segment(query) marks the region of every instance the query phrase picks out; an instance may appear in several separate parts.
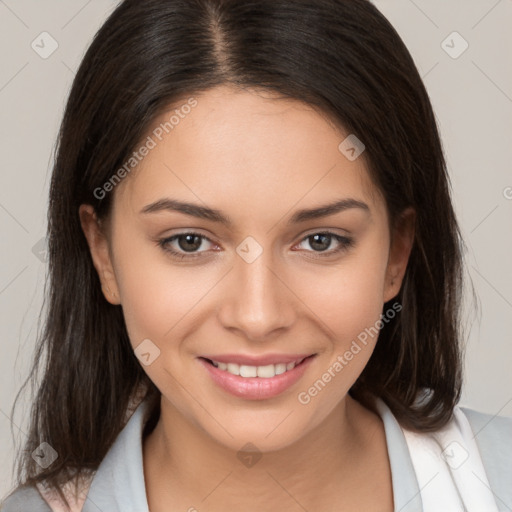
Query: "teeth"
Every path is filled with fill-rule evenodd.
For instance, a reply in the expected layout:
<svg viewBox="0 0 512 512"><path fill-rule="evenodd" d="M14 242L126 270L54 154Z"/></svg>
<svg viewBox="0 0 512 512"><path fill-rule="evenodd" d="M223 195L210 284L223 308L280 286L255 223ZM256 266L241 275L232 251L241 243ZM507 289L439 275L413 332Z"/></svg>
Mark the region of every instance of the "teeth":
<svg viewBox="0 0 512 512"><path fill-rule="evenodd" d="M258 369L258 367L252 366L241 365L240 368L240 376L245 377L257 377Z"/></svg>
<svg viewBox="0 0 512 512"><path fill-rule="evenodd" d="M241 365L234 363L224 363L215 361L211 361L213 365L221 370L226 371L231 374L247 378L249 377L270 378L284 373L287 371L291 370L302 361L287 363L281 363L262 366L257 366Z"/></svg>
<svg viewBox="0 0 512 512"><path fill-rule="evenodd" d="M276 374L275 365L271 364L270 365L262 366L257 367L257 376L261 378L270 378L275 376Z"/></svg>
<svg viewBox="0 0 512 512"><path fill-rule="evenodd" d="M234 363L228 363L227 366L227 370L228 372L233 374L234 375L240 375L240 367L238 364Z"/></svg>
<svg viewBox="0 0 512 512"><path fill-rule="evenodd" d="M275 374L278 375L283 373L287 371L287 366L285 363L282 363L275 365Z"/></svg>

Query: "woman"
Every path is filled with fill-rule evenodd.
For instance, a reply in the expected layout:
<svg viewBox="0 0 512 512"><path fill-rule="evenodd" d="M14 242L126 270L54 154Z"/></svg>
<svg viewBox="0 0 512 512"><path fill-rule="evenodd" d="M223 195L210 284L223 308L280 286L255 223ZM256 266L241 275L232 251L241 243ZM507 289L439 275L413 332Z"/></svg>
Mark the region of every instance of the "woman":
<svg viewBox="0 0 512 512"><path fill-rule="evenodd" d="M66 108L51 185L49 219L50 286L48 316L35 360L45 357L42 382L34 404L29 441L19 463L19 486L1 510L163 511L172 510L446 511L511 509L512 421L457 408L461 386L459 312L462 282L461 238L452 206L445 163L430 101L412 60L396 32L367 0L173 0L123 1L101 28L80 66Z"/></svg>

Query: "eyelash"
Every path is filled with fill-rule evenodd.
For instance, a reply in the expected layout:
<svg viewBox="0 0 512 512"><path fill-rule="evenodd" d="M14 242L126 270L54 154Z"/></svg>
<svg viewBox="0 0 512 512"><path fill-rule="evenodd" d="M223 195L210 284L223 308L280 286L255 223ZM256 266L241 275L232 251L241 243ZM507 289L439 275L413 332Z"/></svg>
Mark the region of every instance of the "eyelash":
<svg viewBox="0 0 512 512"><path fill-rule="evenodd" d="M213 243L208 237L194 232L184 232L157 241L159 247L161 247L165 252L170 254L174 258L181 260L186 259L194 259L200 257L204 251L193 253L182 253L170 248L169 244L178 238L190 235L196 236L211 243ZM316 257L322 258L329 257L347 250L354 245L354 240L349 237L339 235L329 231L320 231L309 234L300 241L300 244L315 235L325 235L330 236L336 240L340 245L338 249L325 251L306 251L315 253Z"/></svg>

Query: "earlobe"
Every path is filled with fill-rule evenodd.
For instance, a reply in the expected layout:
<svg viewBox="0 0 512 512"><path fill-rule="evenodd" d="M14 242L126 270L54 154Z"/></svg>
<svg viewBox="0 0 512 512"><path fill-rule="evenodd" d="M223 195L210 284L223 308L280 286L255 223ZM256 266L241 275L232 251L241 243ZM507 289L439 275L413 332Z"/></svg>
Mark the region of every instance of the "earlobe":
<svg viewBox="0 0 512 512"><path fill-rule="evenodd" d="M413 244L414 243L416 214L413 208L409 207L403 211L397 220L391 241L385 284L383 302L387 302L398 295L404 278Z"/></svg>
<svg viewBox="0 0 512 512"><path fill-rule="evenodd" d="M119 292L113 268L108 242L106 235L103 231L101 223L91 205L82 204L79 209L79 216L82 229L86 238L94 265L101 283L102 291L107 301L114 305L120 305L120 299Z"/></svg>

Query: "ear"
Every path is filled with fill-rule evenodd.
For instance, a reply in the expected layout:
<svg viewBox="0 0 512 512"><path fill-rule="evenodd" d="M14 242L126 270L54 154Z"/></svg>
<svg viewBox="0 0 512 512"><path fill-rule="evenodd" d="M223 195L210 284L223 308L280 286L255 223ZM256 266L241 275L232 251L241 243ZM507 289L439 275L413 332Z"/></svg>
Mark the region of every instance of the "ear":
<svg viewBox="0 0 512 512"><path fill-rule="evenodd" d="M392 299L399 293L406 270L411 250L414 243L416 214L412 206L404 210L396 220L391 236L390 249L385 281L383 301L386 302Z"/></svg>
<svg viewBox="0 0 512 512"><path fill-rule="evenodd" d="M83 204L79 208L79 216L82 229L87 240L94 266L98 274L100 280L103 293L107 301L114 305L120 305L120 295L113 268L111 256L107 237L101 222L97 217L96 213L91 205Z"/></svg>

